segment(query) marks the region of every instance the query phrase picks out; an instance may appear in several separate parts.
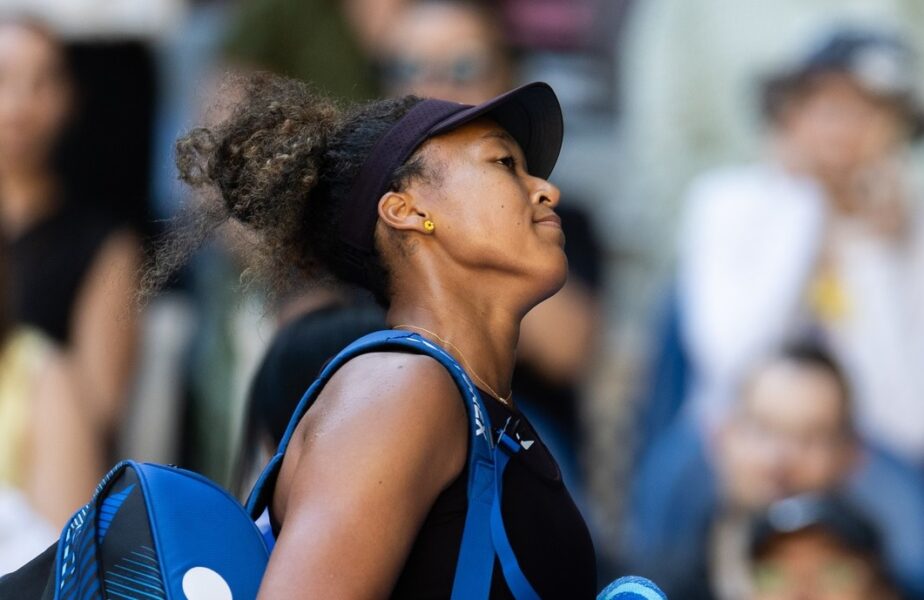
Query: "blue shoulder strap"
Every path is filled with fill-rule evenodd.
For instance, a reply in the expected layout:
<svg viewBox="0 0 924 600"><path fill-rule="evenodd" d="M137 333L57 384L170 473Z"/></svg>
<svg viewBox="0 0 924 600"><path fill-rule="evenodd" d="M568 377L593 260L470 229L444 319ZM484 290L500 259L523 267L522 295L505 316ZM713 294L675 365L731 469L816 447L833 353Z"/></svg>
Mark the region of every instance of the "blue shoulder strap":
<svg viewBox="0 0 924 600"><path fill-rule="evenodd" d="M369 334L353 342L330 361L304 395L293 414L279 447L254 486L247 503L247 508L252 518L257 519L267 507L287 448L296 427L317 396L336 371L352 358L365 353L392 350L409 351L430 356L444 366L453 378L464 400L469 421L469 446L468 507L453 587L452 600L485 599L489 598L495 555L499 557L504 577L517 600L538 599L519 567L503 526L500 510L503 474L510 457L519 450L520 445L502 432L500 440L506 439L504 444L495 444L489 416L474 385L464 370L452 356L441 347L415 333L393 330L384 330Z"/></svg>

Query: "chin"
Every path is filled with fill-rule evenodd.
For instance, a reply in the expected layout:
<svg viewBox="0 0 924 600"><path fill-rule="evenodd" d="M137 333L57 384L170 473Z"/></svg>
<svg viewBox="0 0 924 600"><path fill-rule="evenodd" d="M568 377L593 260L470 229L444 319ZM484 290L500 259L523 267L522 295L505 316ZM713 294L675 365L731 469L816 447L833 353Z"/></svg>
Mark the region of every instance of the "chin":
<svg viewBox="0 0 924 600"><path fill-rule="evenodd" d="M537 277L537 282L541 283L541 293L539 298L536 303L537 304L547 299L557 293L566 283L568 276L568 263L563 251L560 251L554 259L544 263L546 267Z"/></svg>

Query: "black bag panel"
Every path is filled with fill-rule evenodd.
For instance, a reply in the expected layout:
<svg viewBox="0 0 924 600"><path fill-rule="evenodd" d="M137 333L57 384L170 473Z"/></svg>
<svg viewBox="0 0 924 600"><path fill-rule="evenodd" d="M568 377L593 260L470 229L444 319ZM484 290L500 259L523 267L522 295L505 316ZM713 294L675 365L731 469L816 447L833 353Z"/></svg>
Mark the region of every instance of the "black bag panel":
<svg viewBox="0 0 924 600"><path fill-rule="evenodd" d="M55 543L28 563L19 569L0 578L0 600L54 600L54 572L58 543Z"/></svg>
<svg viewBox="0 0 924 600"><path fill-rule="evenodd" d="M100 583L106 598L111 590L122 597L165 598L166 594L154 545L147 507L138 476L133 468L124 468L111 482L102 494L97 510L97 553Z"/></svg>

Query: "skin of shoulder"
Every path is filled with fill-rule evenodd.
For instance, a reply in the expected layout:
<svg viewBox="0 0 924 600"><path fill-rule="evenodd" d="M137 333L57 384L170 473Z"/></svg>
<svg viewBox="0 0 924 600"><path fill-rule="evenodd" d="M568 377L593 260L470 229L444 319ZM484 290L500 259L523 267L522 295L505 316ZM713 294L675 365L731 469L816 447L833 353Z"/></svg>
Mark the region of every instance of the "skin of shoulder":
<svg viewBox="0 0 924 600"><path fill-rule="evenodd" d="M296 429L277 483L273 508L282 528L258 596L260 600L280 598L388 598L421 525L438 495L463 471L467 455L467 419L464 405L450 374L432 358L404 353L372 353L350 360L331 379Z"/></svg>

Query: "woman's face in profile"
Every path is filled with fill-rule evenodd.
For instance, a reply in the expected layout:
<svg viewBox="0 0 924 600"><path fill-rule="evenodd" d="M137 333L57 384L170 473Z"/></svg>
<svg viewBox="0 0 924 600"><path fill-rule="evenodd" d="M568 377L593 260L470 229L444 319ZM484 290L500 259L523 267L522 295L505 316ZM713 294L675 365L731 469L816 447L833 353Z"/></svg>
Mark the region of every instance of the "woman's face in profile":
<svg viewBox="0 0 924 600"><path fill-rule="evenodd" d="M530 279L530 289L543 299L558 290L564 283L567 273L567 261L563 250L564 235L554 210L559 200L559 190L544 179L530 175L523 152L515 140L493 120L483 118L429 140L421 149L434 175L415 184L420 203L432 216L440 249L456 263L470 272L478 272L488 278L481 281L490 282L493 275L524 277Z"/></svg>
<svg viewBox="0 0 924 600"><path fill-rule="evenodd" d="M55 42L36 29L21 24L0 22L0 162L9 166L11 161L24 166L41 164L47 161L70 112L71 92L60 49Z"/></svg>

